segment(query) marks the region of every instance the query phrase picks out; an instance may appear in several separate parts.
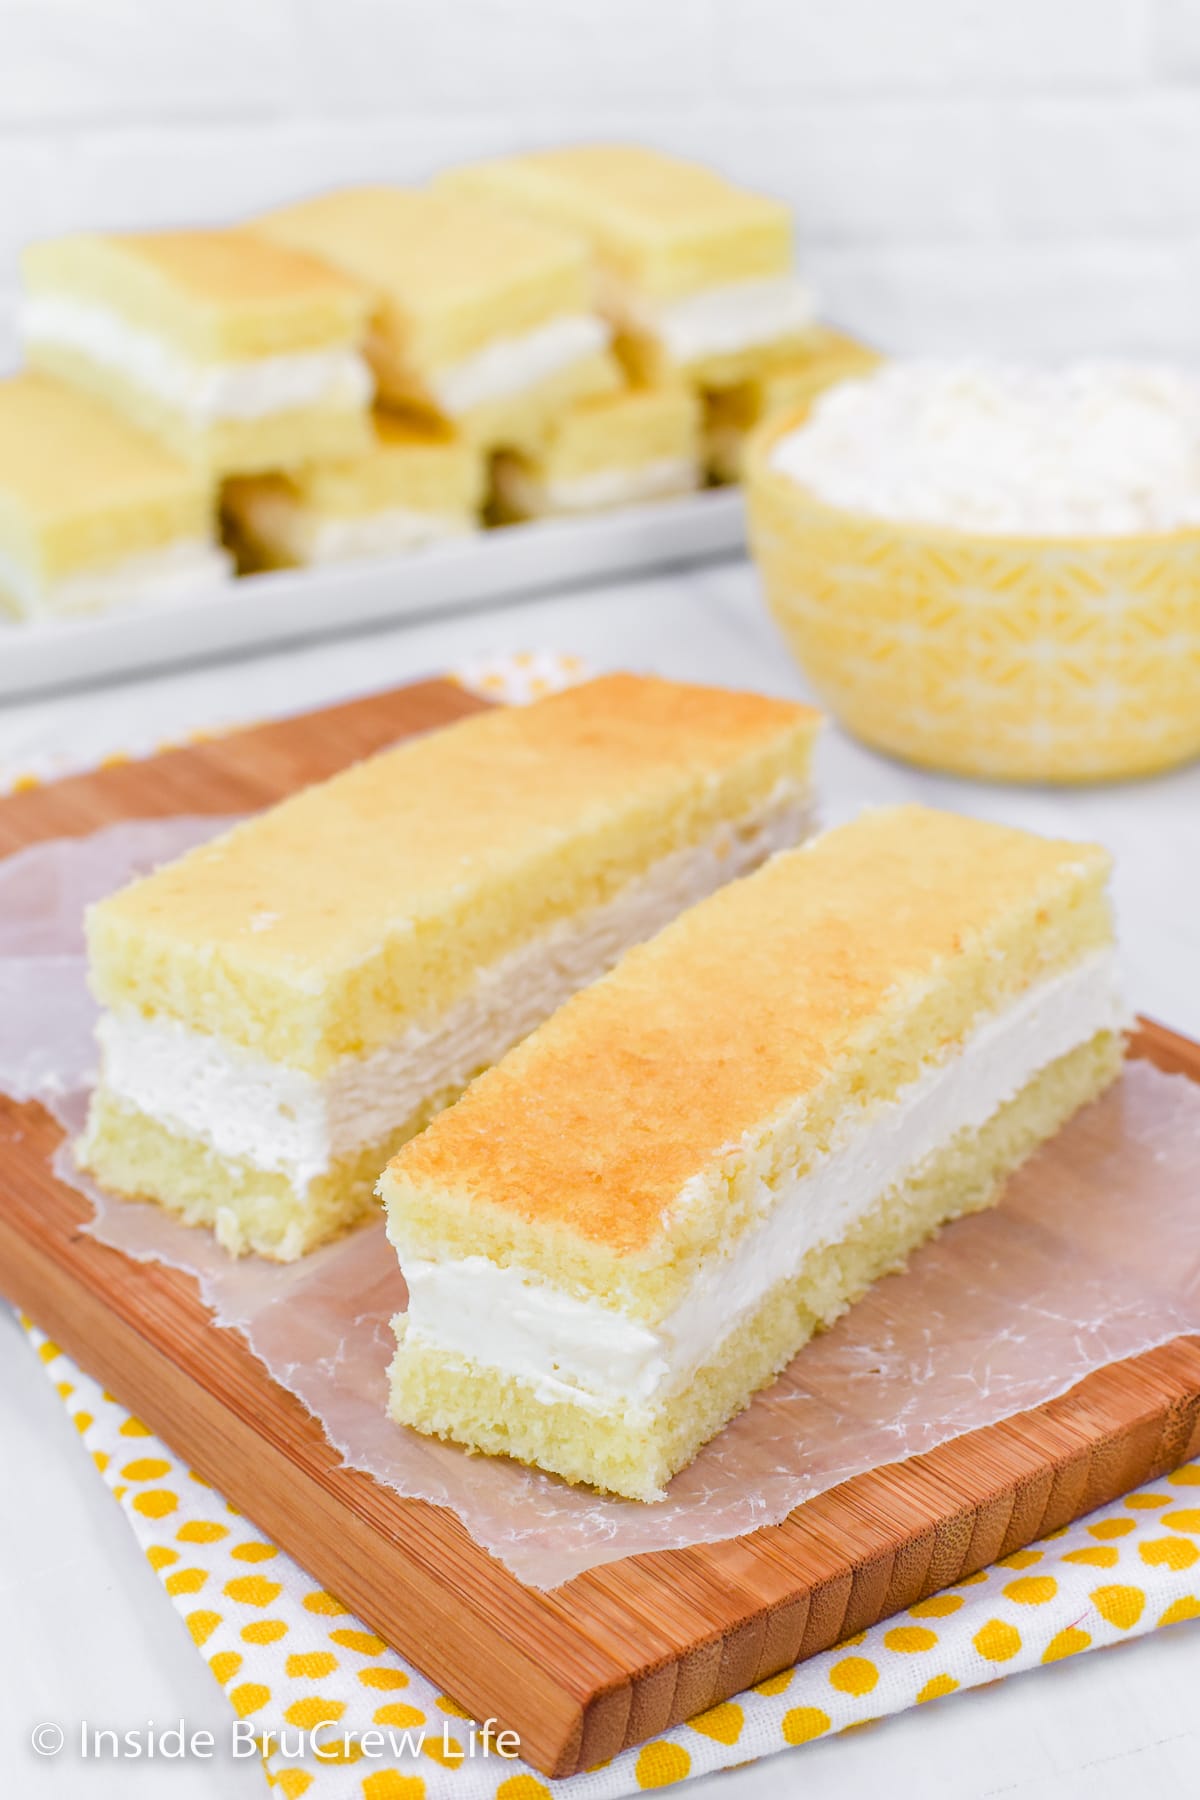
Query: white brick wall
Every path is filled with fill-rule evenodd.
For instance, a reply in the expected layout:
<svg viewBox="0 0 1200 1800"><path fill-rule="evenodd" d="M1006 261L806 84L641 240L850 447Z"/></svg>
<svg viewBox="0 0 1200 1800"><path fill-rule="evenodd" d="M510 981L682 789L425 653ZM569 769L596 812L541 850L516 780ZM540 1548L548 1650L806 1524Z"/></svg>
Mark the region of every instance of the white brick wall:
<svg viewBox="0 0 1200 1800"><path fill-rule="evenodd" d="M1200 358L1200 0L0 0L0 359L10 356L16 250L27 238L85 226L219 220L329 183L366 177L416 180L452 159L556 139L626 134L707 159L795 204L804 258L826 296L828 313L894 349L984 347L1015 353L1140 352Z"/></svg>

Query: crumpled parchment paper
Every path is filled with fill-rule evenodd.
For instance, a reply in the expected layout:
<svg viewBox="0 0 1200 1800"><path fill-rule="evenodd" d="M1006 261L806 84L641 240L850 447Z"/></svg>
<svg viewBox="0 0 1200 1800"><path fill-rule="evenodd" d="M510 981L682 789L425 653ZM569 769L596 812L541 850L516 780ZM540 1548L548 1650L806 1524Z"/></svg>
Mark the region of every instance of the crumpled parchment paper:
<svg viewBox="0 0 1200 1800"><path fill-rule="evenodd" d="M606 1498L504 1460L473 1455L393 1425L385 1415L386 1370L393 1346L388 1320L406 1301L402 1277L381 1225L371 1225L293 1266L227 1258L207 1233L181 1226L157 1207L105 1197L72 1163L69 1140L82 1124L95 1058L83 952L84 904L216 832L229 820L181 819L122 823L89 838L38 845L0 864L0 1090L46 1103L67 1129L57 1171L94 1202L94 1235L136 1259L164 1261L196 1275L217 1326L239 1329L274 1377L309 1408L346 1461L399 1491L452 1509L476 1539L530 1586L553 1587L588 1568L629 1555L728 1538L783 1519L796 1505L860 1472L910 1456L1053 1398L1102 1365L1200 1328L1200 1087L1133 1062L1113 1091L1076 1118L1016 1176L998 1208L948 1228L812 1344L671 1483L666 1500L653 1506Z"/></svg>

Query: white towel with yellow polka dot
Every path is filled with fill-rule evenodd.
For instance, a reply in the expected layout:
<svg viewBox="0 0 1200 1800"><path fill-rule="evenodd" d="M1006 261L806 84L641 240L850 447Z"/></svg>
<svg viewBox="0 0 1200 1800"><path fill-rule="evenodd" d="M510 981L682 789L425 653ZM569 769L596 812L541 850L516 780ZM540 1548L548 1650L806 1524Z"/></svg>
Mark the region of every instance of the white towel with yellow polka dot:
<svg viewBox="0 0 1200 1800"><path fill-rule="evenodd" d="M560 1782L548 1781L515 1757L467 1755L473 1729L458 1707L263 1537L27 1321L26 1329L80 1431L81 1437L235 1712L259 1740L274 1734L265 1762L269 1781L289 1800L537 1800L556 1795L605 1800L749 1761L1022 1670L1200 1616L1200 1459L989 1569L619 1757L600 1769ZM317 1755L301 1744L317 1726Z"/></svg>

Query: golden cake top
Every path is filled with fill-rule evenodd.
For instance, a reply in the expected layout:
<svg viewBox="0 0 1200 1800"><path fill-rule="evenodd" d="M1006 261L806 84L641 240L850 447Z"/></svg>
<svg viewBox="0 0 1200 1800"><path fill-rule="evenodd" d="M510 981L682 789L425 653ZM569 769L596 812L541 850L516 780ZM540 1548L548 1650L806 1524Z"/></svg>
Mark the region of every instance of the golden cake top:
<svg viewBox="0 0 1200 1800"><path fill-rule="evenodd" d="M372 289L377 304L376 329L402 346L408 359L423 368L436 368L466 355L488 341L530 330L559 314L588 312L591 306L589 260L578 239L551 226L491 208L472 199L447 193L385 186L370 186L334 191L272 211L252 223L253 232L321 255Z"/></svg>
<svg viewBox="0 0 1200 1800"><path fill-rule="evenodd" d="M705 166L631 144L589 144L515 155L451 171L441 179L445 188L486 195L578 231L584 235L612 272L649 296L666 299L712 285L780 274L789 268L792 256L792 224L789 209L781 202L736 186Z"/></svg>
<svg viewBox="0 0 1200 1800"><path fill-rule="evenodd" d="M613 973L584 990L476 1082L388 1165L389 1197L410 1191L485 1202L526 1225L557 1227L619 1253L636 1252L658 1237L682 1188L791 1103L814 1091L832 1068L856 1058L865 1030L897 993L954 974L956 959L1016 912L1036 934L1047 905L1108 869L1107 853L1095 846L1049 840L1010 828L912 806L871 812L717 892L622 960Z"/></svg>
<svg viewBox="0 0 1200 1800"><path fill-rule="evenodd" d="M254 356L335 347L357 342L364 330L370 297L365 290L313 254L261 240L243 231L199 229L107 234L81 234L31 245L22 255L22 275L32 296L62 296L119 314L130 323L160 332L201 356Z"/></svg>
<svg viewBox="0 0 1200 1800"><path fill-rule="evenodd" d="M762 802L764 788L784 777L803 782L819 714L789 702L629 675L613 674L523 707L497 708L404 743L299 794L94 906L88 919L93 982L105 1004L164 1011L307 1068L385 1040L402 1021L427 1015L469 984L478 968L547 925L603 901L658 855L709 835L720 821Z"/></svg>
<svg viewBox="0 0 1200 1800"><path fill-rule="evenodd" d="M101 514L107 510L210 502L206 479L89 395L39 372L25 371L0 382L0 517L22 518L35 527L47 522Z"/></svg>

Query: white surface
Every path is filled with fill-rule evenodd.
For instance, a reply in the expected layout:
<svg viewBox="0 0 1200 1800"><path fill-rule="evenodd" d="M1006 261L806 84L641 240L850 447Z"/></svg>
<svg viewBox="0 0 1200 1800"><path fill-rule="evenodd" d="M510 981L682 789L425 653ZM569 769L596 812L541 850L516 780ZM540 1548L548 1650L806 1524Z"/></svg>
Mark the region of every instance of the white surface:
<svg viewBox="0 0 1200 1800"><path fill-rule="evenodd" d="M889 1188L961 1132L979 1128L1048 1065L1103 1031L1124 1029L1129 1015L1117 992L1116 956L1103 950L1040 983L980 1024L947 1060L931 1063L891 1101L843 1114L833 1143L798 1176L789 1173L772 1189L762 1176L765 1143L802 1142L808 1098L777 1118L769 1134L759 1128L728 1148L717 1174L690 1178L670 1206L674 1218L713 1201L713 1188L728 1185L733 1157L742 1158L731 1193L753 1193L750 1223L717 1257L702 1259L690 1288L666 1316L650 1321L594 1297L580 1298L527 1266L499 1265L483 1255L430 1260L405 1254L402 1235L393 1233L409 1293L402 1349L414 1341L516 1377L547 1404L564 1401L597 1414L617 1414L652 1435L663 1405L719 1353L722 1345L815 1248L836 1242L877 1205Z"/></svg>
<svg viewBox="0 0 1200 1800"><path fill-rule="evenodd" d="M589 517L541 520L491 533L466 533L417 546L400 555L256 575L125 612L49 622L0 622L0 701L41 691L234 652L471 606L578 580L582 570L593 580L728 553L744 542L742 495L734 489L680 495Z"/></svg>
<svg viewBox="0 0 1200 1800"><path fill-rule="evenodd" d="M0 238L0 339L20 245L68 229L228 220L345 180L420 180L448 162L564 139L626 135L715 162L797 206L802 267L833 316L895 348L980 348L1035 354L1099 351L1200 355L1200 182L1200 7L1192 0L844 0L837 5L770 0L483 0L387 6L376 0L156 0L9 0L0 68L0 156L5 175Z"/></svg>
<svg viewBox="0 0 1200 1800"><path fill-rule="evenodd" d="M131 1800L144 1778L131 1764L103 1770L64 1760L42 1765L26 1750L26 1733L38 1721L177 1719L220 1727L226 1704L76 1440L74 1431L13 1324L0 1315L0 1581L6 1630L0 1633L0 1791L33 1800ZM192 725L286 711L427 673L487 652L544 644L584 655L594 666L654 669L676 676L802 695L803 689L761 607L748 569L728 565L469 615L160 680L0 710L0 763L44 761L66 752L94 755L139 740L178 736ZM1191 1791L1200 1752L1195 1696L1200 1678L1200 1628L1189 1625L928 1706L868 1731L810 1746L680 1791L713 1800L876 1800L979 1800L998 1793L1026 1800L1129 1800L1130 1795ZM862 804L916 798L1051 832L1099 838L1118 854L1116 884L1129 998L1142 1009L1200 1036L1200 768L1129 786L1061 792L985 786L917 773L868 752L831 729L817 757L825 819L851 817ZM262 1793L261 1776L247 1765L216 1773L193 1763L143 1787L147 1794L229 1800Z"/></svg>

